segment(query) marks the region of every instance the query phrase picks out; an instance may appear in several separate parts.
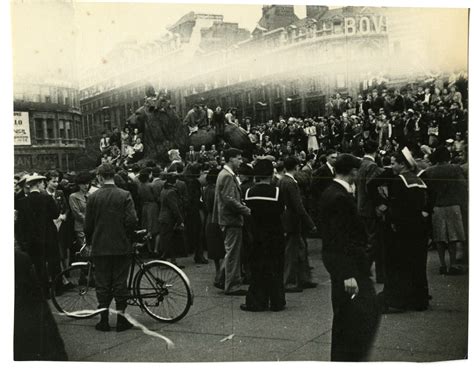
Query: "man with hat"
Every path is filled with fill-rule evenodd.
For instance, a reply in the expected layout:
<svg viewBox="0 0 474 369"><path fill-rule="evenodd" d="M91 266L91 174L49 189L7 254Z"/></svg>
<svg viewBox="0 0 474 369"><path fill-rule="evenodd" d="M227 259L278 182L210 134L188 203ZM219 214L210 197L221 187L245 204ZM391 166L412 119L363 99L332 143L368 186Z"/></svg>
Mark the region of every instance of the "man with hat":
<svg viewBox="0 0 474 369"><path fill-rule="evenodd" d="M333 312L333 317L331 351L331 361L365 361L375 335L378 326L379 318L375 292L370 276L370 268L368 258L366 253L367 239L364 229L364 224L357 211L357 206L353 191L353 187L361 161L351 154L342 154L337 157L334 166L336 177L323 193L321 197L321 219L320 228L322 239L322 256L323 262L330 275Z"/></svg>
<svg viewBox="0 0 474 369"><path fill-rule="evenodd" d="M279 189L276 185L271 183L274 169L271 160L261 159L255 164L254 173L257 183L245 191L245 202L251 210L251 216L248 220L250 230L253 236L253 243L249 255L251 275L250 285L246 298L246 303L241 305L241 309L247 311L263 311L269 308L273 311L283 310L286 304L283 280L285 245L281 216L284 208Z"/></svg>
<svg viewBox="0 0 474 369"><path fill-rule="evenodd" d="M95 326L98 331L110 331L108 319L108 308L113 298L115 298L117 310L123 313L127 305L128 288L126 283L131 261L130 255L133 251L128 235L130 231L134 229L138 221L131 193L117 187L114 183L115 167L110 164L101 164L97 170L97 176L101 187L88 198L87 203L84 230L87 244L92 245L91 252L95 267L96 290L99 309L103 308L100 322ZM133 327L123 315L118 315L116 329L119 332Z"/></svg>
<svg viewBox="0 0 474 369"><path fill-rule="evenodd" d="M45 192L45 177L36 173L25 177L25 186L29 187L29 195L20 199L17 204L18 217L17 222L18 227L17 232L18 241L22 249L28 253L32 260L36 270L43 292L48 299L50 295L49 290L49 279L53 280L58 271L55 267L57 263L49 262L51 258L57 257L59 252L57 248L58 243L57 236L57 229L53 221L59 217L59 211L53 198Z"/></svg>

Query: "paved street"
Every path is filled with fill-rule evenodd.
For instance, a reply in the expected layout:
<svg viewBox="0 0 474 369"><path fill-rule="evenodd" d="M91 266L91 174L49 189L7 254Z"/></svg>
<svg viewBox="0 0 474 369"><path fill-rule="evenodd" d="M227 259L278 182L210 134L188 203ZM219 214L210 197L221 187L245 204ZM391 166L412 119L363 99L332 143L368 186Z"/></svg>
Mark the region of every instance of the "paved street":
<svg viewBox="0 0 474 369"><path fill-rule="evenodd" d="M251 361L288 361L297 360L328 361L330 356L331 324L332 317L329 277L322 264L320 252L321 245L319 240L310 240L310 262L313 267L313 279L321 284L317 288L294 294L287 294L287 309L279 313L271 312L252 313L240 311L239 305L244 301L244 297L228 297L212 286L214 265L210 264L196 266L191 257L180 261L186 266L184 270L191 280L195 295L195 302L187 316L175 324L160 324L134 306L127 311L148 328L170 338L176 345L175 349L167 350L164 341L144 334L137 329L119 333L113 331L105 333L94 330L98 317L86 320L75 320L55 314L70 360L79 361L180 362ZM371 357L372 361L431 361L463 359L467 354L468 314L468 276L438 276L438 260L436 252L432 250L429 254L428 275L432 297L431 307L428 311L386 315L382 317L382 321ZM115 326L115 317L111 317L111 324ZM233 334L231 339L220 341Z"/></svg>

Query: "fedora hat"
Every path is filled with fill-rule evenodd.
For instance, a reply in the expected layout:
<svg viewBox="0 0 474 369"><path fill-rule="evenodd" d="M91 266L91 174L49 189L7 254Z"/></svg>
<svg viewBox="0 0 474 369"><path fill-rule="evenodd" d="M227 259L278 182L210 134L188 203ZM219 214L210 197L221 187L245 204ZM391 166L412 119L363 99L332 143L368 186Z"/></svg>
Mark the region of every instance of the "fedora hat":
<svg viewBox="0 0 474 369"><path fill-rule="evenodd" d="M38 173L34 173L31 175L27 176L25 180L25 184L27 184L36 181L40 180L44 180L47 178L44 176L38 174Z"/></svg>

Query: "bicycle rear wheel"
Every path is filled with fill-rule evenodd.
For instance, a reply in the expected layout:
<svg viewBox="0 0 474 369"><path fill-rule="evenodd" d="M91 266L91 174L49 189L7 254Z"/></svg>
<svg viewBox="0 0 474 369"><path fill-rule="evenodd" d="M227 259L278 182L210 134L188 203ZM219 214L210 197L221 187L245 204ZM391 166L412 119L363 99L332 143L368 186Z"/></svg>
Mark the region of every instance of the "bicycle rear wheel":
<svg viewBox="0 0 474 369"><path fill-rule="evenodd" d="M67 316L78 319L84 319L89 318L100 313L97 309L98 305L95 288L93 282L92 264L85 262L80 262L73 265L56 276L53 286L61 286L64 275L71 283L71 288L57 295L56 291L59 288L52 288L52 301L56 309Z"/></svg>
<svg viewBox="0 0 474 369"><path fill-rule="evenodd" d="M165 322L175 322L183 318L189 310L193 302L193 295L188 277L178 268L169 262L155 260L147 263L137 276L135 290L138 298L143 309L151 316L155 319Z"/></svg>

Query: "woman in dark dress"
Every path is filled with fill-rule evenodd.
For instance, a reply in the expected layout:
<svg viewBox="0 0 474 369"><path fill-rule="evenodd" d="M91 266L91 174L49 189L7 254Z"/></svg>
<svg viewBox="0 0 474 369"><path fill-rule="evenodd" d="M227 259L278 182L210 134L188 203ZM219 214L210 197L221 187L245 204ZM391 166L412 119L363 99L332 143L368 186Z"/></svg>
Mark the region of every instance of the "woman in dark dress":
<svg viewBox="0 0 474 369"><path fill-rule="evenodd" d="M427 247L425 213L427 186L415 173L416 163L407 148L392 156L392 172L387 170L378 178L369 183L369 189L372 193L384 187L387 196L385 203L387 207L386 215L386 221L389 226L385 229L386 275L384 289L379 296L385 312L389 312L390 308L400 310L415 310L419 311L426 310L429 304L428 284L426 275Z"/></svg>
<svg viewBox="0 0 474 369"><path fill-rule="evenodd" d="M194 260L196 264L207 264L208 262L203 253L203 248L201 236L202 224L200 215L201 203L200 199L202 195L201 184L199 180L201 172L201 165L198 163L191 163L185 168L183 175L186 186L188 201L185 211L185 235L187 251L189 253L194 252Z"/></svg>
<svg viewBox="0 0 474 369"><path fill-rule="evenodd" d="M139 182L137 188L139 214L140 224L142 228L147 229L148 233L152 240L155 239L159 231L159 224L158 219L159 213L158 198L156 198L150 182L151 177L151 169L145 168L140 171L138 178ZM149 252L152 253L154 243L149 244Z"/></svg>
<svg viewBox="0 0 474 369"><path fill-rule="evenodd" d="M225 287L219 285L221 264L221 260L224 258L225 254L224 242L222 232L219 225L216 223L212 223L212 213L214 205L215 190L217 178L219 171L217 168L211 168L206 176L206 185L203 191L203 198L205 217L205 236L208 254L208 258L214 261L216 275L215 273L214 285L217 287Z"/></svg>
<svg viewBox="0 0 474 369"><path fill-rule="evenodd" d="M245 192L245 203L251 209L250 226L253 237L252 247L249 251L251 278L248 292L246 298L246 303L239 307L245 311L263 311L269 308L273 311L279 311L284 309L286 304L283 279L285 244L281 217L284 207L279 195L279 189L271 182L273 174L273 165L270 160L265 159L257 161L254 172L257 183Z"/></svg>
<svg viewBox="0 0 474 369"><path fill-rule="evenodd" d="M165 177L166 181L160 195L160 213L158 218L160 231L160 246L162 253L161 259L165 260L170 259L170 262L176 265L180 268L184 268L184 266L177 265L176 257L180 254L177 249L182 242L184 225L184 217L180 203L178 190L176 186L176 173L168 173Z"/></svg>

